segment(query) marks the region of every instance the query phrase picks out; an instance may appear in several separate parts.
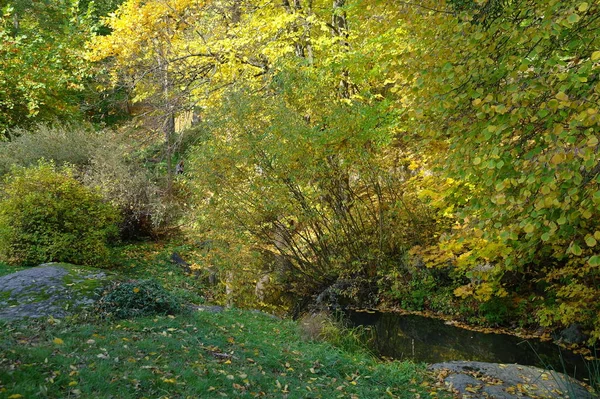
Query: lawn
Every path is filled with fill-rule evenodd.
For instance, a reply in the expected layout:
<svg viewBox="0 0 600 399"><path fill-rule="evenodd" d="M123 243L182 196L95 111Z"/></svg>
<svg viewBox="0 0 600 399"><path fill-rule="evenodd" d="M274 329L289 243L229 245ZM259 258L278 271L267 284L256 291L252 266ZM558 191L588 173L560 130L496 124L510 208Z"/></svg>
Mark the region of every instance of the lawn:
<svg viewBox="0 0 600 399"><path fill-rule="evenodd" d="M0 397L7 398L189 398L249 397L284 398L405 398L428 397L435 391L422 366L407 362L382 362L363 352L346 352L327 343L308 341L302 338L295 321L275 319L260 312L227 310L221 313L197 312L174 316L161 316L118 321L85 322L48 320L2 325L3 334L0 340Z"/></svg>

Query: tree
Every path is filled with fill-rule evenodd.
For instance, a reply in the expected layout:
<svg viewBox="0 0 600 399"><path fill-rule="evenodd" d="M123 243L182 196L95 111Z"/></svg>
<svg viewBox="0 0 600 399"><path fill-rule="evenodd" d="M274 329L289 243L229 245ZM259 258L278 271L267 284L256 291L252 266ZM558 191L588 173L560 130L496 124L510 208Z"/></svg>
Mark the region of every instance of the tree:
<svg viewBox="0 0 600 399"><path fill-rule="evenodd" d="M3 6L0 17L0 90L3 94L0 98L0 136L8 139L8 129L16 126L27 127L40 122L58 119L71 120L80 116L78 107L88 72L82 49L91 28L86 10L78 9L78 1L61 0L53 2L44 1L40 2L19 1Z"/></svg>
<svg viewBox="0 0 600 399"><path fill-rule="evenodd" d="M595 339L600 337L597 305L600 259L598 255L600 189L598 144L599 96L598 74L600 54L598 3L549 1L504 2L502 8L485 15L486 7L494 1L477 2L481 7L454 14L446 14L432 11L414 19L414 26L422 26L428 21L429 30L421 33L417 57L423 64L415 69L413 111L407 113L406 126L411 127L434 148L446 148L434 156L444 173L465 184L447 199L464 198L458 214L460 226L441 247L454 256L457 269L473 281L456 292L463 296L473 295L484 301L495 295L502 296L522 289L540 298L537 319L544 325L583 322L592 327Z"/></svg>

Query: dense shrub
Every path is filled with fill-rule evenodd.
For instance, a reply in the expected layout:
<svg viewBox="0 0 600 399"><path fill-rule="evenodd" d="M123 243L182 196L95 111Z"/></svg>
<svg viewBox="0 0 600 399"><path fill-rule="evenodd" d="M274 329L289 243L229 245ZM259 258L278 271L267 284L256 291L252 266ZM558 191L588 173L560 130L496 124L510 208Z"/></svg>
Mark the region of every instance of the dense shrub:
<svg viewBox="0 0 600 399"><path fill-rule="evenodd" d="M253 277L240 277L242 286L235 289L255 291L247 282L259 280L265 274L278 276L277 282L298 299L316 297L335 288L341 294L363 303L372 303L376 293L363 287L375 287L378 276L403 259L406 249L434 238L440 222L434 210L418 198L412 185L419 184L408 161L400 158L372 138L374 134L388 134L382 127L380 132L373 127L370 119L378 110L357 106L353 109L334 106L322 125L309 125L303 116L278 99L251 98L236 94L223 101L221 109L202 123L202 130L207 133L205 141L190 154L189 162L193 188L199 197L196 215L198 223L210 232L210 238L228 243L226 250L211 252L210 263L237 276L248 275ZM340 282L348 282L339 291Z"/></svg>
<svg viewBox="0 0 600 399"><path fill-rule="evenodd" d="M86 168L82 178L85 185L99 189L102 196L120 210L123 219L119 227L123 238L136 238L154 235L158 229L172 222L176 207L169 205L167 199L163 196L158 184L154 182L149 173L139 162L127 155L129 151L123 148L116 149L112 146L105 146L97 149L90 159L90 163Z"/></svg>
<svg viewBox="0 0 600 399"><path fill-rule="evenodd" d="M11 130L11 141L5 142L0 142L0 152L2 156L0 160L0 175L8 173L13 166L21 166L26 167L34 165L41 159L52 160L57 166L68 164L80 167L89 163L93 153L106 141L106 134L102 132L96 132L87 127L67 125L57 126L39 125L30 130L16 129Z"/></svg>
<svg viewBox="0 0 600 399"><path fill-rule="evenodd" d="M161 284L154 280L140 280L118 283L103 296L98 303L98 308L101 313L105 315L113 316L117 318L127 318L139 316L158 314L172 314L179 313L182 309L182 303L178 298L163 288Z"/></svg>
<svg viewBox="0 0 600 399"><path fill-rule="evenodd" d="M35 167L14 169L5 179L4 185L0 188L0 252L12 262L30 265L51 261L62 261L78 264L99 265L108 254L107 241L117 233L116 225L119 220L118 212L114 207L104 201L99 193L84 186L73 177L73 169L68 167L58 168L52 163L41 162Z"/></svg>
<svg viewBox="0 0 600 399"><path fill-rule="evenodd" d="M116 133L109 130L95 131L90 126L54 125L39 125L30 130L16 129L11 130L11 142L0 142L0 175L7 174L13 166L28 167L43 159L54 162L57 166L72 165L77 171L76 178L92 189L98 189L103 198L119 209L121 214L120 232L123 238L136 238L156 235L156 231L172 222L177 216L176 208L163 194L160 184L145 166L143 157L135 157L140 148L133 139L123 132Z"/></svg>

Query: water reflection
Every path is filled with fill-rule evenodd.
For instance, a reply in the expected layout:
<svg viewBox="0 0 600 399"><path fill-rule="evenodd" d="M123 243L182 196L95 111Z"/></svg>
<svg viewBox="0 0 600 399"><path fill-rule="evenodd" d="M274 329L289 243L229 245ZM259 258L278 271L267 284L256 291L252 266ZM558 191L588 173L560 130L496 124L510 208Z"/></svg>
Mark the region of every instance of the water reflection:
<svg viewBox="0 0 600 399"><path fill-rule="evenodd" d="M542 342L538 340L525 340L511 335L476 332L445 324L443 320L439 320L416 315L402 315L391 313L372 313L349 311L347 315L352 325L373 326L372 350L380 355L397 359L411 359L429 363L457 360L480 361L498 363L513 363L543 367L550 365L554 369L582 379L587 376L587 370L581 356L565 350L550 342Z"/></svg>

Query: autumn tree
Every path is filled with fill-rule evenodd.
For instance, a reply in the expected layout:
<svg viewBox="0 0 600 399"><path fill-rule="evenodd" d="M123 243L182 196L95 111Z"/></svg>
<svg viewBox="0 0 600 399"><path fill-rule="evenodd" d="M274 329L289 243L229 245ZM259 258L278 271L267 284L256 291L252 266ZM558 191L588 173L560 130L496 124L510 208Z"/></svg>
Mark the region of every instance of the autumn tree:
<svg viewBox="0 0 600 399"><path fill-rule="evenodd" d="M441 243L441 252L429 258L434 263L450 259L471 282L457 290L458 295L475 297L482 301L524 290L538 297L537 319L544 325L566 325L579 321L591 326L596 339L600 336L597 315L599 257L597 243L600 236L598 217L600 199L598 146L599 98L598 72L600 55L598 4L585 2L531 1L520 3L505 2L491 12L491 0L476 3L460 12L442 13L433 10L413 20L414 26L429 26L421 35L417 55L423 66L415 69L413 110L407 114L406 123L434 148L444 148L435 158L442 172L465 184L447 199L465 198L458 208L459 227Z"/></svg>
<svg viewBox="0 0 600 399"><path fill-rule="evenodd" d="M80 115L79 105L86 80L89 74L82 50L91 30L90 15L91 9L80 9L77 1L61 0L53 2L14 1L4 5L0 17L0 90L3 94L0 98L0 136L8 137L8 129L16 126L26 127L36 123L55 120L72 120Z"/></svg>

